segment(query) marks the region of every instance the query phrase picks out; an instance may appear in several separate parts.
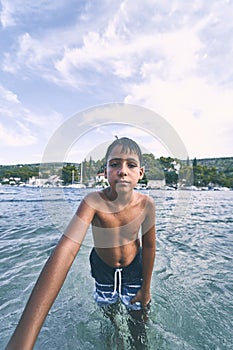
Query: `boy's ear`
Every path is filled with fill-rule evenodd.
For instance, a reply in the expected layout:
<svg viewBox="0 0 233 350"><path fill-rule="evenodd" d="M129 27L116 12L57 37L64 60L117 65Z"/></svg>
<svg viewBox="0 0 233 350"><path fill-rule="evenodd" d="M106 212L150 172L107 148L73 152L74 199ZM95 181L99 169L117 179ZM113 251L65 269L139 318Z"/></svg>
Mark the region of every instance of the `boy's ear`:
<svg viewBox="0 0 233 350"><path fill-rule="evenodd" d="M107 171L105 166L104 171L104 175L107 180Z"/></svg>
<svg viewBox="0 0 233 350"><path fill-rule="evenodd" d="M142 179L144 175L144 167L141 167L140 170L140 174L139 179Z"/></svg>

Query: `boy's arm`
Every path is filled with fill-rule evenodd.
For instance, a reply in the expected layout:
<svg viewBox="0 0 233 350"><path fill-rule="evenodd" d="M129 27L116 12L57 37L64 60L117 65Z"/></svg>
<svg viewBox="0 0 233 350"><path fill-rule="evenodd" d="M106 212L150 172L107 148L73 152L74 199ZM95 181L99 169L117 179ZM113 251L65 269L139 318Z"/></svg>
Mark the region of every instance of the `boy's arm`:
<svg viewBox="0 0 233 350"><path fill-rule="evenodd" d="M28 301L18 325L5 350L32 350L40 330L47 315L53 303L61 288L69 270L78 252L89 225L94 217L95 211L83 201L80 205L76 214L75 214L68 227L55 249L46 263L39 277Z"/></svg>
<svg viewBox="0 0 233 350"><path fill-rule="evenodd" d="M149 303L151 298L150 289L152 273L154 264L155 254L155 226L153 226L147 233L142 236L142 273L143 281L141 289L142 293L142 298L141 302L143 308Z"/></svg>
<svg viewBox="0 0 233 350"><path fill-rule="evenodd" d="M74 242L70 239L64 236L63 236L45 265L32 292L21 318L17 327L13 335L6 348L6 350L29 350L33 349L34 344L45 319L55 299L61 288L72 263L80 247L80 244Z"/></svg>
<svg viewBox="0 0 233 350"><path fill-rule="evenodd" d="M146 217L142 225L142 273L143 281L141 289L138 292L136 296L132 299L131 303L141 302L143 309L149 303L151 298L150 289L152 274L154 263L156 248L156 243L155 220L155 208L153 199L149 197L148 200Z"/></svg>

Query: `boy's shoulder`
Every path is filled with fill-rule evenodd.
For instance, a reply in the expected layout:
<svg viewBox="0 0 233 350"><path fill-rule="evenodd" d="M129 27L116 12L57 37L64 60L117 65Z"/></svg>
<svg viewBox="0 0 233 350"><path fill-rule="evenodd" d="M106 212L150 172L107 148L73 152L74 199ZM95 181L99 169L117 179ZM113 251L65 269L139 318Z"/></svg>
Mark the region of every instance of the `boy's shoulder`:
<svg viewBox="0 0 233 350"><path fill-rule="evenodd" d="M139 201L144 201L142 202L154 204L154 199L150 196L148 194L137 192L139 191L135 191L136 196Z"/></svg>
<svg viewBox="0 0 233 350"><path fill-rule="evenodd" d="M93 191L87 194L83 199L84 202L90 206L97 209L100 204L102 204L103 200L103 195L101 190L97 190L99 191Z"/></svg>
<svg viewBox="0 0 233 350"><path fill-rule="evenodd" d="M93 191L85 195L84 199L83 197L84 201L88 202L92 201L90 202L94 201L95 202L99 200L100 198L100 191Z"/></svg>
<svg viewBox="0 0 233 350"><path fill-rule="evenodd" d="M155 203L153 198L147 194L141 193L138 192L138 199L141 203L142 207L145 208L148 213L152 212L150 211L153 210L154 212L155 208Z"/></svg>
<svg viewBox="0 0 233 350"><path fill-rule="evenodd" d="M106 189L95 191L89 193L84 197L83 201L90 207L98 211L107 210L108 206L107 196L106 193ZM155 206L154 199L150 196L147 194L136 191L134 193L134 199L132 205L132 207L141 207L142 210L147 209L145 210L151 211L149 210L154 210Z"/></svg>

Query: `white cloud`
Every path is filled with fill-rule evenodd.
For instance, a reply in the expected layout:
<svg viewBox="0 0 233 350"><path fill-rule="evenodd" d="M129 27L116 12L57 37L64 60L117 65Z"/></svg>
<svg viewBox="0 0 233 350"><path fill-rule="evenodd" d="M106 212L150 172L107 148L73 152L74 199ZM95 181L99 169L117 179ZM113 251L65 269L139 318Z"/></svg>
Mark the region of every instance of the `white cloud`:
<svg viewBox="0 0 233 350"><path fill-rule="evenodd" d="M47 140L53 130L59 126L63 118L59 113L50 111L48 114L44 113L37 114L31 111L22 104L17 95L1 86L0 87L0 145L11 147L27 146L39 143L40 139L43 141Z"/></svg>
<svg viewBox="0 0 233 350"><path fill-rule="evenodd" d="M26 127L26 126L19 122L17 122L15 126L17 127L15 129L4 127L6 126L0 124L0 143L1 147L7 146L8 147L14 147L29 146L36 143L37 141L36 137L31 134L31 130Z"/></svg>
<svg viewBox="0 0 233 350"><path fill-rule="evenodd" d="M106 1L101 1L99 5L100 9L106 5L106 11L103 15L93 4L89 6L89 11L97 11L99 15L96 19L96 25L93 24L93 13L88 12L88 5L77 17L77 23L69 27L52 29L32 34L26 32L19 37L17 53L5 52L4 70L16 72L24 66L28 67L46 78L51 79L55 82L63 82L72 86L79 85L80 80L85 81L84 75L90 70L95 73L112 74L119 78L136 78L145 64L153 64L164 63L157 72L165 77L185 74L192 69L197 71L205 67L206 61L219 66L218 62L214 61L210 51L212 46L222 42L221 38L217 37L216 30L224 35L224 40L230 41L232 27L223 24L223 15L230 12L230 3L221 6L215 1L209 7L202 1L194 1L191 5L184 2L175 2L147 1L135 4L125 1L120 2L117 8L112 5L111 11ZM30 1L24 0L24 6L20 6L30 13L44 11L53 13L52 3L41 1L36 5L32 5ZM19 13L19 2L12 12ZM64 1L58 3L58 8L65 7ZM214 39L212 32L216 35Z"/></svg>
<svg viewBox="0 0 233 350"><path fill-rule="evenodd" d="M14 18L12 16L13 6L12 8L12 3L11 3L6 0L1 0L1 5L2 7L0 15L0 20L3 27L3 28L14 25L15 23Z"/></svg>
<svg viewBox="0 0 233 350"><path fill-rule="evenodd" d="M52 56L54 52L54 48L49 45L43 44L40 40L32 38L29 33L24 33L23 35L19 36L18 41L18 50L15 56L9 54L9 52L5 53L5 58L2 65L2 69L7 72L14 73L18 71L25 65L32 70L37 68L36 74L41 73L41 65L48 59Z"/></svg>
<svg viewBox="0 0 233 350"><path fill-rule="evenodd" d="M233 68L231 63L233 59L232 45L233 31L231 15L233 3L229 1L221 2L216 1L208 2L196 0L191 3L186 1L156 1L148 0L141 2L122 1L118 2L98 1L98 5L92 2L78 3L74 1L75 6L73 12L77 14L68 23L63 16L60 23L45 25L46 18L40 21L41 13L46 13L47 18L52 19L57 12L70 9L65 1L52 2L43 0L36 2L15 0L14 2L2 1L1 21L4 28L21 24L21 28L9 46L5 49L2 67L5 73L11 73L20 78L33 80L34 78L49 81L51 86L58 85L66 93L70 85L77 94L78 101L80 92L89 99L91 105L93 96L105 103L107 99L115 100L120 96L125 102L142 105L151 108L169 121L183 139L191 155L218 155L229 154L230 138L228 130L231 130L232 114L233 86L232 82ZM1 110L3 115L20 120L37 135L34 129L36 125L45 133L48 120L42 113L32 112L22 105L14 93L5 91ZM62 116L49 112L51 122L54 127L62 121ZM22 21L33 16L40 25L24 27Z"/></svg>
<svg viewBox="0 0 233 350"><path fill-rule="evenodd" d="M95 160L101 159L105 156L106 150L109 144L115 140L115 136L122 137L128 137L134 139L140 146L144 154L145 153L153 153L157 157L164 155L164 156L171 155L161 142L149 133L148 130L145 130L137 126L137 122L135 119L135 125L129 125L126 123L110 123L106 125L99 126L89 130L88 132L84 134L74 142L71 146L67 151L66 157L65 161L70 162L79 162L85 159L89 160L90 156Z"/></svg>
<svg viewBox="0 0 233 350"><path fill-rule="evenodd" d="M160 80L154 80L153 76L150 82L146 81L141 84L136 84L130 87L131 93L125 100L126 103L142 104L156 111L169 121L170 123L179 134L192 156L211 156L211 154L218 156L231 153L231 147L229 150L229 143L222 134L228 129L232 122L233 116L233 90L224 90L217 86L212 86L202 79L189 76L181 81L167 82Z"/></svg>
<svg viewBox="0 0 233 350"><path fill-rule="evenodd" d="M0 95L2 99L3 100L7 100L5 101L14 103L18 104L19 103L18 96L14 93L13 92L6 89L2 86L0 84Z"/></svg>
<svg viewBox="0 0 233 350"><path fill-rule="evenodd" d="M48 17L49 13L53 13L58 11L62 9L62 8L66 6L66 1L61 0L55 1L57 2L45 0L32 1L30 0L1 0L2 9L1 10L0 18L3 28L5 28L22 24L21 18L25 18L24 19L33 15L35 17L46 13L46 17Z"/></svg>

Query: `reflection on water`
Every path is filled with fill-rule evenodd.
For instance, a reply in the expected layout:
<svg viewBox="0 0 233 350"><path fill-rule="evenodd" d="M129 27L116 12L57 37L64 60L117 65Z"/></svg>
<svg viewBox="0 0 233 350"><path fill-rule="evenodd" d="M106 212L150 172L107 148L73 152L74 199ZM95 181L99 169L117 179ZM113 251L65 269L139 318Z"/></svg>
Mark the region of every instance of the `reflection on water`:
<svg viewBox="0 0 233 350"><path fill-rule="evenodd" d="M147 331L149 342L149 349L156 350L204 349L227 350L232 348L232 316L233 312L232 297L232 274L233 192L194 192L185 197L176 191L151 191L150 195L155 199L157 218L157 253L152 284L152 293L153 301ZM62 210L64 201L70 206L70 212L74 212L86 191L75 189L66 189L62 199L52 190L46 200L56 209L57 220L56 225L43 206L45 199L41 197L39 188L12 188L1 186L0 191L0 289L1 332L0 349L4 348L19 318L33 286L46 260L61 234L63 228L71 218ZM92 243L90 231L74 263L62 289L49 314L34 349L117 349L118 338L111 323L103 315L92 300L93 285L88 258ZM128 333L124 313L117 315L126 350Z"/></svg>

